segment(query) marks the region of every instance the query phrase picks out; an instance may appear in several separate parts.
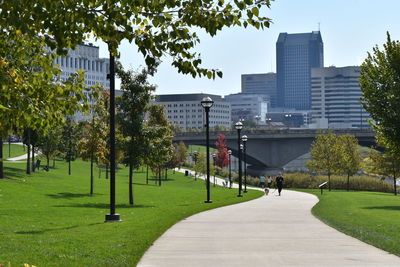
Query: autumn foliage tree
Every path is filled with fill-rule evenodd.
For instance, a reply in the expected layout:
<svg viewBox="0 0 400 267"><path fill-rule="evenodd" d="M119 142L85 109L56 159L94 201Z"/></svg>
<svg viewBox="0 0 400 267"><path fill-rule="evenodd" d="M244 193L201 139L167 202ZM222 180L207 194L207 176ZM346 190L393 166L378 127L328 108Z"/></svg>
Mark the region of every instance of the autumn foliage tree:
<svg viewBox="0 0 400 267"><path fill-rule="evenodd" d="M228 150L226 146L226 142L225 135L223 134L218 134L217 137L216 146L218 151L216 159L216 165L221 168L222 168L228 165L229 163L229 159Z"/></svg>

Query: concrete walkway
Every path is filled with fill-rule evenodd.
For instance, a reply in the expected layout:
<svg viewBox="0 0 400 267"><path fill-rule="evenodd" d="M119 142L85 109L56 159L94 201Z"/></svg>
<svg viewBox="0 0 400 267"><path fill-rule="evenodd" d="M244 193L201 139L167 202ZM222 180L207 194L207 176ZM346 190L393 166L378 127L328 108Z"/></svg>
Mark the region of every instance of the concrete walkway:
<svg viewBox="0 0 400 267"><path fill-rule="evenodd" d="M400 258L341 233L321 222L312 215L310 210L319 200L313 195L299 192L284 190L281 197L271 194L252 201L215 209L194 215L176 224L160 237L142 258L138 265L142 267L155 266L250 266L400 266Z"/></svg>
<svg viewBox="0 0 400 267"><path fill-rule="evenodd" d="M28 158L28 154L27 153L16 157L6 159L5 161L9 161L13 162L20 163L21 160L24 160ZM39 153L34 153L35 157L41 155L40 151ZM13 143L11 144L15 144L23 146L23 143Z"/></svg>

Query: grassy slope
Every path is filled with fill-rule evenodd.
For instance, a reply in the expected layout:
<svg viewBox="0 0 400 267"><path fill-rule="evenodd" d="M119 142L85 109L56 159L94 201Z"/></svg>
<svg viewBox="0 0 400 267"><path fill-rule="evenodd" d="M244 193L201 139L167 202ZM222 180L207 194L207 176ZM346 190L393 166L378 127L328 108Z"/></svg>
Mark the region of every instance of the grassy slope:
<svg viewBox="0 0 400 267"><path fill-rule="evenodd" d="M145 184L145 173L138 173L134 178L135 183L134 188L136 205L132 206L128 205L127 174L126 168L117 172L117 213L121 213L122 223L103 223L105 214L108 213L109 193L109 182L103 178L98 179L97 170L95 178L95 195L89 196L89 164L79 161L73 163L71 176L67 175L67 165L58 161L56 169L49 172L40 171L26 178L23 172L24 164L6 163L6 177L14 177L14 180L0 180L0 264L10 262L14 267L26 262L38 266L134 266L149 246L166 230L178 221L195 213L208 209L261 197L261 192L251 191L242 198L236 198L236 191L218 187L211 191L212 204L204 204L205 188L203 181L195 181L178 173L169 175L170 180L163 183L162 187L155 186L152 180L149 185Z"/></svg>
<svg viewBox="0 0 400 267"><path fill-rule="evenodd" d="M9 147L8 143L3 143L3 155L4 159L20 156L27 153L26 148L25 151L22 145L12 144L11 143L10 148L11 156L9 156Z"/></svg>
<svg viewBox="0 0 400 267"><path fill-rule="evenodd" d="M398 224L400 221L400 198L388 193L368 192L325 191L322 196L318 190L301 190L301 191L313 193L319 197L320 201L312 210L313 214L324 222L340 231L363 241L397 255L400 256L400 233Z"/></svg>

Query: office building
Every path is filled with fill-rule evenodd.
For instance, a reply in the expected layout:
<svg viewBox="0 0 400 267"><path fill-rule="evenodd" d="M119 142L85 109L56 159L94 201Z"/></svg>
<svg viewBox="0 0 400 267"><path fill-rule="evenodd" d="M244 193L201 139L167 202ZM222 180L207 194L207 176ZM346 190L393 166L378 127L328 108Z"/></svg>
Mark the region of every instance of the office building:
<svg viewBox="0 0 400 267"><path fill-rule="evenodd" d="M310 110L311 106L311 89L310 84L311 72L311 68L319 68L323 67L323 44L321 35L319 31L314 31L310 33L300 33L296 34L280 33L276 45L277 80L277 107L294 108L298 110Z"/></svg>
<svg viewBox="0 0 400 267"><path fill-rule="evenodd" d="M195 128L200 129L204 127L205 123L205 113L204 109L201 105L201 102L204 97L211 97L214 103L210 110L209 117L210 128L217 126L231 127L231 109L230 104L223 101L221 97L222 96L206 94L170 94L166 95L157 95L154 104L161 105L164 107L164 112L169 121L181 129L190 129Z"/></svg>
<svg viewBox="0 0 400 267"><path fill-rule="evenodd" d="M360 68L357 66L350 66L348 67L342 67L314 68L311 73L312 101L312 127L317 128L353 128L357 127L364 128L369 127L367 120L371 120L370 116L361 105L360 100L362 94L359 82L360 74Z"/></svg>
<svg viewBox="0 0 400 267"><path fill-rule="evenodd" d="M55 61L56 64L58 64L62 71L60 78L61 81L66 81L69 76L79 70L85 70L85 82L88 86L92 86L96 84L101 84L103 88L109 90L110 86L109 81L107 78L107 74L109 71L109 59L99 57L99 47L95 46L91 44L81 44L76 46L76 50L68 50L68 54L64 57L58 56Z"/></svg>
<svg viewBox="0 0 400 267"><path fill-rule="evenodd" d="M311 122L311 111L308 110L304 111L292 109L274 108L270 109L266 115L266 122L267 126L271 126L278 125L278 127L282 127L278 123L285 127L294 128L302 128L307 127Z"/></svg>
<svg viewBox="0 0 400 267"><path fill-rule="evenodd" d="M109 80L107 79L107 75L109 72L109 59L99 57L99 47L95 46L91 44L79 44L75 50L68 49L68 54L64 57L58 56L55 60L55 64L57 64L61 69L60 81L66 81L71 74L79 70L85 71L84 78L85 76L85 82L87 86L92 86L98 84L100 84L104 89L109 90L110 86ZM75 119L79 121L91 118L79 112L75 115Z"/></svg>
<svg viewBox="0 0 400 267"><path fill-rule="evenodd" d="M246 94L250 94L267 95L269 96L271 108L276 106L277 87L276 89L276 73L260 73L258 74L241 74L241 92Z"/></svg>
<svg viewBox="0 0 400 267"><path fill-rule="evenodd" d="M237 94L233 94L225 96L224 99L225 102L230 104L231 108L231 114L232 122L236 122L241 119L244 120L249 120L257 122L255 123L261 122L265 122L266 114L268 111L269 102L269 98L267 95L249 94L239 93Z"/></svg>

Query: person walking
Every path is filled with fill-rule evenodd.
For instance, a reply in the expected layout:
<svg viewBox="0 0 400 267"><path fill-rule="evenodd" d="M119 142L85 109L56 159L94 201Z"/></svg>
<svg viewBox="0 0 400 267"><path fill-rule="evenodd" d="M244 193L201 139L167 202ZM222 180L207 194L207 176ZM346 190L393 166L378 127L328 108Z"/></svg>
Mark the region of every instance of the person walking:
<svg viewBox="0 0 400 267"><path fill-rule="evenodd" d="M260 178L260 187L263 188L265 187L265 176L261 175Z"/></svg>
<svg viewBox="0 0 400 267"><path fill-rule="evenodd" d="M272 179L270 175L269 175L267 179L267 184L268 188L271 188L272 183Z"/></svg>
<svg viewBox="0 0 400 267"><path fill-rule="evenodd" d="M284 178L282 177L282 173L278 173L280 174L276 177L276 185L278 189L279 196L281 196L281 192L283 187Z"/></svg>

